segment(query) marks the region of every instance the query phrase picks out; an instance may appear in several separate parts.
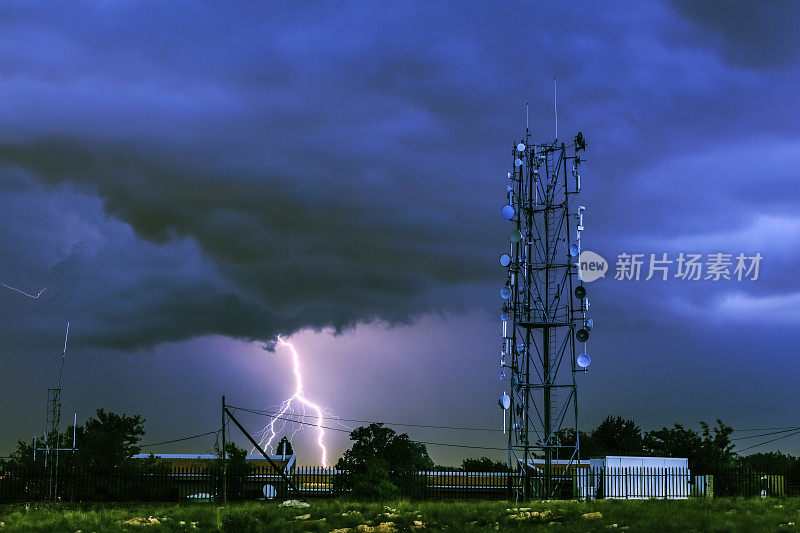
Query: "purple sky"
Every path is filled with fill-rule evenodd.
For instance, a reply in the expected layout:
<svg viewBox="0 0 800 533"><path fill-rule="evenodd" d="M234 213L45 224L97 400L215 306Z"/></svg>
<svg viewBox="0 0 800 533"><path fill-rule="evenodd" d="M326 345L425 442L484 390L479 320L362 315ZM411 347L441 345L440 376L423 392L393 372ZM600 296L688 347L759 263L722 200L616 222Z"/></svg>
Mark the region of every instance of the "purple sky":
<svg viewBox="0 0 800 533"><path fill-rule="evenodd" d="M526 100L535 140L553 137L552 77L559 79L559 133L566 138L581 130L588 141L581 202L587 206L583 245L614 262L618 253L762 253L758 281L614 281L613 274L589 286L594 321L591 373L581 377L581 417L589 429L609 413L635 418L646 430L678 422L694 427L718 417L737 428L796 425L797 359L793 354L800 317L798 179L800 160L797 91L800 75L799 3L690 2L529 4L505 3L502 7L460 2L189 3L19 2L0 5L0 280L30 292L49 287L38 301L4 289L0 290L0 421L0 455L43 430L47 386L54 386L64 322L73 323L64 379L64 410L85 419L98 407L145 416L149 443L216 429L220 394L239 406L265 408L292 394L287 352L262 349L278 332L292 337L303 355L307 395L344 418L455 426L501 427L498 398L499 289L505 281L496 259L505 246L507 228L500 217L512 143L524 133ZM419 440L503 447L503 435L396 428ZM430 446L434 461L445 464L492 452ZM317 463L313 434L296 434L302 464ZM213 437L147 451L204 452ZM329 436L334 461L349 443L342 433ZM763 448L800 452L800 437ZM255 431L259 418L242 417Z"/></svg>

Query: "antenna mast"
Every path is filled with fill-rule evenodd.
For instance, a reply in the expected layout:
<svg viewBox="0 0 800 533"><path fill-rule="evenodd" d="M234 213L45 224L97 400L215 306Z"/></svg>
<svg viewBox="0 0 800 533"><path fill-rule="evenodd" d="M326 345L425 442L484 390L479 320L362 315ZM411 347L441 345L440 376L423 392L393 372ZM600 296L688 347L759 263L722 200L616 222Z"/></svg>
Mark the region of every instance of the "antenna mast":
<svg viewBox="0 0 800 533"><path fill-rule="evenodd" d="M558 138L558 127L557 104L557 83L555 75L554 78L554 106L555 128L555 140L559 139Z"/></svg>
<svg viewBox="0 0 800 533"><path fill-rule="evenodd" d="M49 486L49 495L53 500L57 496L59 451L61 451L60 434L60 427L62 406L61 399L61 382L68 341L69 326L67 321L64 346L61 356L57 384L57 388L48 388L47 419L45 434L45 468L48 472Z"/></svg>
<svg viewBox="0 0 800 533"><path fill-rule="evenodd" d="M508 173L507 202L500 213L512 226L509 230L510 251L501 256L500 263L506 274L506 282L500 293L502 300L502 347L500 357L500 378L506 390L498 402L509 420L508 445L508 465L519 469L524 474L522 485L516 488L522 497L547 499L564 495L566 482L553 474L553 464L559 464L558 471L568 472L579 461L578 410L576 374L586 371L583 358L576 358L577 353L583 354L592 324L586 317L588 302L578 268L584 207L573 205L575 195L580 193L580 150L585 149L585 140L580 132L569 146L559 142L533 144L527 131L525 139L514 144L512 155L514 163L513 171ZM574 440L567 434L566 429L574 429ZM539 483L534 483L533 477L543 473Z"/></svg>

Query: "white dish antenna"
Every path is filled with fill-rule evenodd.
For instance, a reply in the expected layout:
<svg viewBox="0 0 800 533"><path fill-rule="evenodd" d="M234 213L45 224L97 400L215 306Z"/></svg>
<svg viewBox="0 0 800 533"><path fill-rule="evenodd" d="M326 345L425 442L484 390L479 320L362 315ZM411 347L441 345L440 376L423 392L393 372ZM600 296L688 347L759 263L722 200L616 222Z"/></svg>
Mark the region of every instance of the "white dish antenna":
<svg viewBox="0 0 800 533"><path fill-rule="evenodd" d="M524 143L519 143L516 148L518 152L524 152L524 151L526 147Z"/></svg>
<svg viewBox="0 0 800 533"><path fill-rule="evenodd" d="M522 166L523 162L521 159L517 158L516 158L514 163L516 168Z"/></svg>
<svg viewBox="0 0 800 533"><path fill-rule="evenodd" d="M578 244L574 243L571 243L569 247L569 252L570 256L575 257L579 255L580 250Z"/></svg>
<svg viewBox="0 0 800 533"><path fill-rule="evenodd" d="M501 409L506 410L510 409L511 403L511 398L506 394L504 394L499 398L498 403Z"/></svg>
<svg viewBox="0 0 800 533"><path fill-rule="evenodd" d="M513 206L509 205L504 205L501 209L501 216L506 220L510 220L514 217L515 213Z"/></svg>
<svg viewBox="0 0 800 533"><path fill-rule="evenodd" d="M510 298L512 294L512 292L510 288L506 286L502 288L500 292L501 298L505 299L506 300Z"/></svg>
<svg viewBox="0 0 800 533"><path fill-rule="evenodd" d="M500 256L500 260L499 261L501 265L501 266L505 267L509 266L511 262L511 258L509 254L503 254Z"/></svg>
<svg viewBox="0 0 800 533"><path fill-rule="evenodd" d="M585 353L581 354L577 357L577 365L582 368L587 368L591 363L591 359L589 355Z"/></svg>

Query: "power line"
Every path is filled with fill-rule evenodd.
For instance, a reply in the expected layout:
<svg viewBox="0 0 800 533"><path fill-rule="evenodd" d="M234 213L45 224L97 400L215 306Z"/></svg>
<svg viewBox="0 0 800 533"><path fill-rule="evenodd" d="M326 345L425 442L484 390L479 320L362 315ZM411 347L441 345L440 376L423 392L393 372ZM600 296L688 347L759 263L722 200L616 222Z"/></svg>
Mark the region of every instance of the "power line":
<svg viewBox="0 0 800 533"><path fill-rule="evenodd" d="M317 428L321 427L321 428L339 432L350 433L350 431L338 428L323 426L308 422L281 417L274 415L270 415L263 412L258 412L244 408L239 407L238 410L249 412L253 412L278 420L282 420L292 422ZM422 444L440 446L462 448L480 449L489 450L506 451L507 448L465 445L459 444L412 440L412 442Z"/></svg>
<svg viewBox="0 0 800 533"><path fill-rule="evenodd" d="M426 441L413 441L413 442L430 445L461 448L502 451L507 451L507 448L493 447L480 446L464 445L445 443L434 442Z"/></svg>
<svg viewBox="0 0 800 533"><path fill-rule="evenodd" d="M366 423L378 423L390 426L411 427L437 429L474 431L497 432L502 432L502 429L452 426L445 426L413 424L379 421L375 420L350 419L333 416L323 417L317 417L316 415L296 414L294 413L286 416L309 418L319 418L327 420L334 420L347 422ZM796 430L800 430L800 426L785 427L758 428L736 429L732 429L732 431L743 432L753 431ZM280 414L275 411L251 409L231 406L232 408L256 414L267 416ZM774 433L765 433L765 434L734 438L730 440L735 440L770 435ZM778 434L783 431L777 431L773 434ZM300 423L299 421L289 420L292 421Z"/></svg>
<svg viewBox="0 0 800 533"><path fill-rule="evenodd" d="M165 444L167 444L184 441L209 435L218 433L220 431L218 430L212 431L204 433L176 439L165 441L147 444L139 446L141 448L150 447Z"/></svg>
<svg viewBox="0 0 800 533"><path fill-rule="evenodd" d="M486 428L444 426L413 424L399 423L370 420L349 419L332 416L333 417L318 417L314 415L291 414L290 416L297 417L307 417L319 418L327 420L335 420L347 422L366 423L378 423L390 426L410 427L436 429L473 431L496 432L502 432L502 429ZM278 415L279 413L272 411L247 409L238 407L236 409L256 414L267 416Z"/></svg>
<svg viewBox="0 0 800 533"><path fill-rule="evenodd" d="M787 429L785 430L800 429L800 426L797 427L783 427L761 428L739 429L732 429L732 431L765 431L782 430Z"/></svg>
<svg viewBox="0 0 800 533"><path fill-rule="evenodd" d="M792 428L788 428L780 431L776 431L772 432L746 436L733 438L731 439L732 441L749 439L762 437L786 433L793 431L800 430L800 427L794 427Z"/></svg>
<svg viewBox="0 0 800 533"><path fill-rule="evenodd" d="M739 453L757 447L786 438L799 434L800 434L800 430L796 430L798 431L769 440L763 442L743 449L738 452Z"/></svg>

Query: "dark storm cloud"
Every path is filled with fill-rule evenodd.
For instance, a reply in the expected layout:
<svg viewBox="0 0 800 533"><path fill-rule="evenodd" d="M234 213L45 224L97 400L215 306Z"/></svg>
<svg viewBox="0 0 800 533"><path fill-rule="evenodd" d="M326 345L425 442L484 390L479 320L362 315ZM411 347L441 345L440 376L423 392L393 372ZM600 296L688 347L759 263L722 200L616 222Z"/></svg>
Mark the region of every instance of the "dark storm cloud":
<svg viewBox="0 0 800 533"><path fill-rule="evenodd" d="M29 3L4 5L0 55L0 120L0 158L5 176L16 176L17 186L63 198L64 210L52 215L53 226L66 216L87 229L59 236L59 254L24 253L7 270L30 264L56 265L67 257L43 314L81 309L90 331L86 339L96 345L130 349L212 333L259 340L306 327L343 327L375 319L401 323L423 313L477 306L492 308L502 275L496 270L495 252L503 247L504 228L497 217L511 139L521 130L523 101L530 99L534 137L551 136L551 77L560 77L560 131L584 130L591 144L585 179L591 237L600 251L661 245L671 238L695 236L754 224L763 210L788 203L786 196L751 203L747 177L707 176L714 152L726 161L754 128L776 136L794 127L793 121L757 95L788 99L791 90L730 66L692 41L704 38L694 25L710 24L698 13L685 20L660 3L639 10L627 5L570 11L544 7L540 17L523 23L526 4L504 6L328 3L305 9L277 5L220 9L210 3L164 5L159 3L52 5L46 14ZM783 170L770 179L791 180L794 174ZM619 298L639 297L615 285ZM693 38L676 44L676 34Z"/></svg>
<svg viewBox="0 0 800 533"><path fill-rule="evenodd" d="M797 22L800 18L800 4L791 0L769 0L761 2L728 2L724 0L706 0L702 1L682 0L669 0L671 4L683 15L696 24L701 33L697 40L709 44L719 51L726 60L733 64L755 69L761 69L785 66L794 62L800 57L800 36L797 31Z"/></svg>
<svg viewBox="0 0 800 533"><path fill-rule="evenodd" d="M89 345L128 349L152 346L153 339L173 340L220 331L246 338L263 338L255 333L267 328L278 328L285 324L260 306L243 297L213 273L194 245L189 241L174 242L168 247L144 243L136 238L125 225L113 222L103 223L100 202L64 188L44 194L41 189L18 179L17 193L6 196L0 218L3 228L34 228L38 223L47 228L37 241L50 241L51 247L43 247L39 265L53 264L50 270L15 268L16 254L6 254L11 260L2 262L5 283L28 287L47 287L36 302L4 292L4 344L7 349L52 348L57 324L69 320L78 328L77 336ZM4 249L14 250L15 235L7 230L0 239ZM79 206L80 217L71 216ZM18 203L25 197L25 208Z"/></svg>

